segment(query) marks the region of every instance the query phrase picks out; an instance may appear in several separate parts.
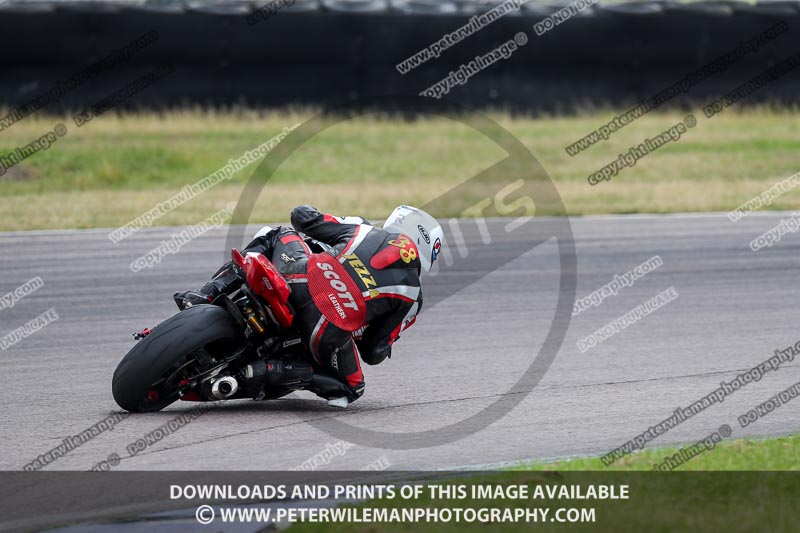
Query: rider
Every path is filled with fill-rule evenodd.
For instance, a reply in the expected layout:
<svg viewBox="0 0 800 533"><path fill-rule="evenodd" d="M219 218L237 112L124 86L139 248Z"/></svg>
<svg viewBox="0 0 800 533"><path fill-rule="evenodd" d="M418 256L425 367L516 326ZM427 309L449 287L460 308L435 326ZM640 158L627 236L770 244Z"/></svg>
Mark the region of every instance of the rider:
<svg viewBox="0 0 800 533"><path fill-rule="evenodd" d="M339 217L321 213L314 207L303 205L295 208L291 214L292 227L263 228L242 253L260 253L272 261L291 287L290 304L305 344L317 365L302 362L260 361L248 366L245 373L248 392L256 399L264 398L267 388L307 389L328 400L329 405L343 407L362 396L364 389L364 380L359 361L375 366L391 355L391 346L414 321L422 305L420 270L429 271L439 252L443 239L442 228L431 215L415 207L399 206L393 211L380 230L361 217ZM176 293L174 297L180 309L199 303L207 303L223 292L229 294L237 289L240 281L233 271L230 263L226 263L201 290ZM313 255L299 232L331 246L333 252Z"/></svg>

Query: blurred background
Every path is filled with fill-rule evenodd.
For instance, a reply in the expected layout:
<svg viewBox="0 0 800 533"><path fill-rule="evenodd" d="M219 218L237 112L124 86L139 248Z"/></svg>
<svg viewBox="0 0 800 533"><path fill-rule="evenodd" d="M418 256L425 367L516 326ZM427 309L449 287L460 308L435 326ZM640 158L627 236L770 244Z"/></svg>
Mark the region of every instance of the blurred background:
<svg viewBox="0 0 800 533"><path fill-rule="evenodd" d="M498 0L314 0L233 1L129 0L103 2L26 0L0 2L0 56L6 75L0 77L0 97L6 105L16 105L145 32L156 31L160 39L111 71L58 101L64 107L86 105L155 66L170 62L176 71L127 106L241 105L279 108L289 105L318 105L381 94L416 94L476 57L508 40L522 30L533 42L448 94L448 100L475 107L561 112L595 104L627 105L648 97L780 20L795 26L800 15L800 3L792 1L586 1L588 8L539 37L532 26L572 2L530 1L409 72L401 75L396 65L483 13L504 3ZM797 35L785 35L740 61L736 67L706 80L685 97L697 99L713 96L799 49ZM782 79L757 94L757 101L797 102L797 76Z"/></svg>
<svg viewBox="0 0 800 533"><path fill-rule="evenodd" d="M61 124L69 131L52 146L3 169L0 192L8 200L0 211L0 230L120 226L249 150L310 119L329 106L387 95L436 94L430 99L487 114L521 141L536 157L557 186L569 214L731 210L796 171L800 134L796 111L800 80L794 64L710 118L702 113L711 102L792 58L799 49L800 1L515 2L464 0L274 0L261 2L136 0L98 2L0 0L0 141L0 155L11 154ZM500 160L503 150L462 124L434 117L427 121L405 121L378 115L345 122L320 134L283 164L273 179L274 195L254 210L253 221L283 220L294 202L316 202L326 209L382 217L397 201L391 185L402 184L406 201L424 203ZM683 120L689 112L698 120L697 128L599 185L589 186L587 178L632 148ZM238 198L254 165L162 217L157 224L191 224ZM619 114L661 94L660 105L608 137L573 148ZM775 200L770 209L800 208L800 196L792 192ZM506 53L496 61L476 60L504 47ZM737 49L740 53L720 66L719 58ZM442 40L467 28L451 45ZM471 62L484 66L466 76ZM484 25L488 12L503 13ZM509 41L526 40L510 51Z"/></svg>

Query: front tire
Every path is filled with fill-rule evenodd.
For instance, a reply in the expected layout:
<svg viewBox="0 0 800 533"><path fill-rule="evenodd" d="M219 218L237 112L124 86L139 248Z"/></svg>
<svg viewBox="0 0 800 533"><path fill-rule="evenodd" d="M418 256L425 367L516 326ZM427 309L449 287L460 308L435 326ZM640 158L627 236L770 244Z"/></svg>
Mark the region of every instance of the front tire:
<svg viewBox="0 0 800 533"><path fill-rule="evenodd" d="M165 380L183 366L190 365L199 350L204 350L210 355L229 355L240 349L244 343L240 329L231 315L221 307L203 304L193 306L169 318L157 326L128 352L118 365L112 378L112 393L117 404L128 412L147 412L158 411L179 399L178 383L166 383Z"/></svg>

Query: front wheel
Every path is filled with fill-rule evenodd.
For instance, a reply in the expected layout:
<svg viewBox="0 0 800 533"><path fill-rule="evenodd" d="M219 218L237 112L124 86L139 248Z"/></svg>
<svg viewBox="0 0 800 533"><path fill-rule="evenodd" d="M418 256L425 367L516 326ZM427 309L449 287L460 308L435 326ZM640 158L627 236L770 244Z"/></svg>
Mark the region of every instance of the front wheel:
<svg viewBox="0 0 800 533"><path fill-rule="evenodd" d="M159 411L180 398L179 388L188 375L200 373L208 363L234 353L242 348L244 344L242 333L232 316L223 308L212 305L196 305L174 315L157 326L131 349L120 362L113 375L112 384L113 397L120 407L131 412L146 412Z"/></svg>

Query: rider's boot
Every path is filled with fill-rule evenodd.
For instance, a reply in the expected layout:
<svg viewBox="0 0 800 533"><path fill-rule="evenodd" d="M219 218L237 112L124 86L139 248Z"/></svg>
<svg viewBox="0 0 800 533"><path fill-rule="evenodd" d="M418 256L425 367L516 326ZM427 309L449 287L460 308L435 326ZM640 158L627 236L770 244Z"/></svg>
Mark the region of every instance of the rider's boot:
<svg viewBox="0 0 800 533"><path fill-rule="evenodd" d="M237 288L241 281L233 272L231 267L232 263L228 262L217 271L209 282L204 285L199 291L193 290L173 293L173 298L176 304L181 311L193 305L204 304L209 303L222 293L231 293Z"/></svg>
<svg viewBox="0 0 800 533"><path fill-rule="evenodd" d="M343 408L359 398L363 394L364 386L363 382L354 388L350 387L340 380L331 375L317 372L314 376L312 383L309 389L319 396L327 400L328 406Z"/></svg>
<svg viewBox="0 0 800 533"><path fill-rule="evenodd" d="M213 299L213 297L200 291L183 291L181 292L177 292L173 294L173 298L176 304L181 311L194 305L210 303Z"/></svg>
<svg viewBox="0 0 800 533"><path fill-rule="evenodd" d="M364 386L363 382L355 387L351 387L335 377L324 373L315 373L313 382L309 390L321 397L327 400L328 405L333 407L344 408L351 403L359 398L363 394Z"/></svg>
<svg viewBox="0 0 800 533"><path fill-rule="evenodd" d="M245 378L248 394L255 399L263 399L267 388L286 388L296 390L308 390L327 400L330 406L345 407L360 396L358 392L351 389L337 378L320 371L315 372L310 364L303 362L286 362L271 360L269 361L258 361L246 367L245 372Z"/></svg>
<svg viewBox="0 0 800 533"><path fill-rule="evenodd" d="M267 388L280 388L296 390L303 390L308 388L313 378L313 370L310 364L302 362L285 362L274 360L268 361L257 361L245 367L245 378L248 394L256 400L264 399Z"/></svg>

